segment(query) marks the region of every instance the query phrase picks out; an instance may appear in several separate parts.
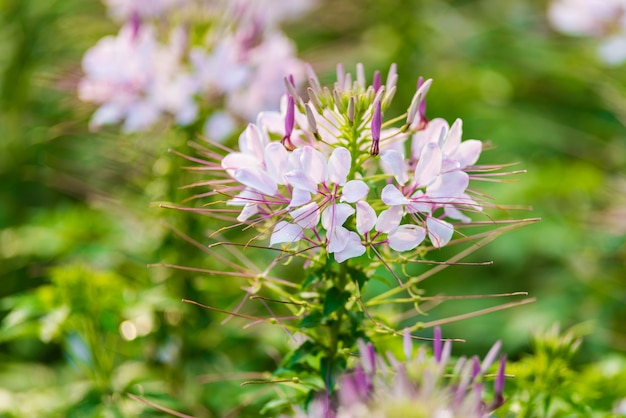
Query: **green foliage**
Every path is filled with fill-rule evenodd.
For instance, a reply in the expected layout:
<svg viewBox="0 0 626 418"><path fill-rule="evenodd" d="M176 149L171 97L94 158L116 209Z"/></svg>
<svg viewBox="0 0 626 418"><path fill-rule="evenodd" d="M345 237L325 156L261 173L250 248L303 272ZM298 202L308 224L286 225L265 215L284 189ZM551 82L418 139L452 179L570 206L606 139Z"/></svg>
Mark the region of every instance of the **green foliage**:
<svg viewBox="0 0 626 418"><path fill-rule="evenodd" d="M573 361L582 341L579 335L580 329L572 329L562 334L556 325L549 330L534 337L532 354L526 355L520 360L507 366L507 372L515 376L507 382L510 398L497 416L526 417L554 417L585 416L594 417L619 416L612 413L619 402L623 399L626 388L626 359L620 356L604 359L596 363L575 367Z"/></svg>

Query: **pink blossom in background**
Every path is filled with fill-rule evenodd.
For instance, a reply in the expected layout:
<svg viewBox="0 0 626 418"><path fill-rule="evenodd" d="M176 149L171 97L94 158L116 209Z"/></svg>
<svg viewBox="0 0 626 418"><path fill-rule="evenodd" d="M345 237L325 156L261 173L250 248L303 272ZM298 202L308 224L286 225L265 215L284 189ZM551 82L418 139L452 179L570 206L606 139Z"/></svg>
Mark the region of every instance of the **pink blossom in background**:
<svg viewBox="0 0 626 418"><path fill-rule="evenodd" d="M185 4L190 2L190 0L103 0L108 9L109 13L115 20L122 21L130 20L134 16L144 19L157 18L162 16L170 10L180 7Z"/></svg>
<svg viewBox="0 0 626 418"><path fill-rule="evenodd" d="M164 116L173 116L176 123L184 125L196 122L201 109L207 109L212 116L205 122L205 134L210 137L225 139L244 121L254 121L257 114L263 110L278 110L286 76L304 79L304 64L296 57L296 45L276 27L284 19L293 18L310 9L312 0L298 0L286 3L275 0L264 0L259 2L233 1L153 0L141 1L106 0L110 12L116 18L127 21L117 36L106 36L86 53L83 60L84 78L80 82L78 90L79 99L100 105L91 120L91 127L96 128L105 124L123 123L123 129L129 132L147 129ZM211 29L201 37L194 36L194 24L209 25ZM172 23L168 19L175 11L179 17L177 23L183 24L172 29ZM179 22L180 16L187 16L189 23Z"/></svg>
<svg viewBox="0 0 626 418"><path fill-rule="evenodd" d="M626 0L555 0L548 6L548 18L555 29L566 34L576 36L591 36L599 39L598 54L602 61L611 65L616 65L626 60Z"/></svg>
<svg viewBox="0 0 626 418"><path fill-rule="evenodd" d="M86 76L79 82L78 93L81 100L102 105L92 117L91 126L96 128L103 124L124 123L124 130L130 132L145 129L156 122L165 111L173 114L180 123L188 123L195 118L197 109L192 97L195 91L193 80L181 67L182 38L180 34L172 36L170 45L160 44L156 39L155 31L151 25L143 25L136 27L132 24L125 24L117 36L106 36L87 52L83 58L83 69Z"/></svg>

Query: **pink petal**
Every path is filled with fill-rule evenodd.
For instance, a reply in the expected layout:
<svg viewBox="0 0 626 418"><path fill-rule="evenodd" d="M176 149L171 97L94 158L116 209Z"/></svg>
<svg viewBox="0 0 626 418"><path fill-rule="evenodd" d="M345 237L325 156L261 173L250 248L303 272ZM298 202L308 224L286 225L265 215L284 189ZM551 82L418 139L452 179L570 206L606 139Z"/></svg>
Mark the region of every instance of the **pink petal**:
<svg viewBox="0 0 626 418"><path fill-rule="evenodd" d="M342 191L342 196L340 200L345 202L352 203L356 202L364 198L369 193L369 188L366 183L361 180L350 180L343 186Z"/></svg>
<svg viewBox="0 0 626 418"><path fill-rule="evenodd" d="M290 212L290 214L296 223L303 228L311 228L315 227L318 223L320 219L320 213L318 205L314 201L307 204Z"/></svg>
<svg viewBox="0 0 626 418"><path fill-rule="evenodd" d="M440 248L446 245L450 240L452 236L454 231L454 227L449 223L432 217L428 217L426 224L428 231L429 238L434 247Z"/></svg>
<svg viewBox="0 0 626 418"><path fill-rule="evenodd" d="M399 152L395 150L388 150L383 152L380 156L380 158L383 162L383 169L387 172L391 172L394 176L396 180L400 185L404 185L409 179L404 155Z"/></svg>
<svg viewBox="0 0 626 418"><path fill-rule="evenodd" d="M431 184L437 177L440 173L442 164L442 153L439 147L436 143L429 143L423 149L417 164L414 175L414 180L418 187L425 187Z"/></svg>
<svg viewBox="0 0 626 418"><path fill-rule="evenodd" d="M377 219L376 213L369 203L364 201L360 201L356 203L356 227L359 234L364 235L369 232L373 228L376 223Z"/></svg>
<svg viewBox="0 0 626 418"><path fill-rule="evenodd" d="M462 171L459 170L443 174L431 185L427 189L427 194L434 198L438 198L451 199L459 196L463 194L469 184L469 175Z"/></svg>
<svg viewBox="0 0 626 418"><path fill-rule="evenodd" d="M358 257L364 254L366 250L365 246L361 242L360 238L355 232L349 231L348 239L347 244L343 250L334 252L334 257L337 262L341 263L350 258Z"/></svg>
<svg viewBox="0 0 626 418"><path fill-rule="evenodd" d="M260 162L256 158L251 155L239 152L235 152L227 155L222 159L221 164L223 169L232 177L234 177L235 171L240 168L261 167Z"/></svg>
<svg viewBox="0 0 626 418"><path fill-rule="evenodd" d="M297 207L303 205L307 203L311 200L311 193L305 190L297 188L293 188L291 200L288 207Z"/></svg>
<svg viewBox="0 0 626 418"><path fill-rule="evenodd" d="M381 195L381 200L386 204L391 206L402 205L408 203L408 199L393 185L389 184L383 188Z"/></svg>
<svg viewBox="0 0 626 418"><path fill-rule="evenodd" d="M471 165L475 164L479 157L481 153L482 149L482 142L478 140L466 140L461 143L457 151L454 156L459 162L460 168L464 168Z"/></svg>
<svg viewBox="0 0 626 418"><path fill-rule="evenodd" d="M442 146L442 152L446 155L454 155L458 148L461 143L462 129L462 119L456 119L446 136L445 140Z"/></svg>
<svg viewBox="0 0 626 418"><path fill-rule="evenodd" d="M427 128L416 133L413 137L411 147L411 158L418 159L427 143L438 143L441 136L446 134L448 130L448 124L444 119L436 118L429 122Z"/></svg>
<svg viewBox="0 0 626 418"><path fill-rule="evenodd" d="M345 228L341 226L337 226L327 231L327 252L332 253L339 252L344 250L348 244L350 236L350 231Z"/></svg>
<svg viewBox="0 0 626 418"><path fill-rule="evenodd" d="M346 221L348 217L355 213L355 209L351 206L345 203L341 203L332 205L325 209L322 214L322 226L328 231L334 228L341 226Z"/></svg>
<svg viewBox="0 0 626 418"><path fill-rule="evenodd" d="M242 222L244 222L252 216L258 213L258 205L256 204L248 203L250 204L246 204L237 218L237 221Z"/></svg>
<svg viewBox="0 0 626 418"><path fill-rule="evenodd" d="M302 167L307 176L313 180L317 184L323 183L327 177L327 164L326 159L322 153L309 146L305 146L303 149L301 159Z"/></svg>
<svg viewBox="0 0 626 418"><path fill-rule="evenodd" d="M289 152L285 149L283 145L278 142L272 142L265 148L264 155L266 170L271 177L279 184L284 184L285 180L283 175L287 166L289 157Z"/></svg>
<svg viewBox="0 0 626 418"><path fill-rule="evenodd" d="M293 242L297 241L303 237L303 232L302 228L298 225L289 223L285 221L281 221L276 224L270 238L270 246L275 244Z"/></svg>
<svg viewBox="0 0 626 418"><path fill-rule="evenodd" d="M311 193L317 193L317 183L313 180L302 170L292 170L285 173L284 176L288 183L294 187L300 189L305 190Z"/></svg>
<svg viewBox="0 0 626 418"><path fill-rule="evenodd" d="M402 206L393 206L388 209L382 211L378 217L375 227L376 231L384 233L387 233L399 226L403 213Z"/></svg>
<svg viewBox="0 0 626 418"><path fill-rule="evenodd" d="M416 225L408 224L406 225L401 225L388 235L388 243L390 248L396 251L406 251L411 250L418 246L425 238L427 232L421 227Z"/></svg>
<svg viewBox="0 0 626 418"><path fill-rule="evenodd" d="M347 177L350 171L352 159L349 150L342 147L338 147L333 151L328 160L328 181L331 183L342 185L346 183Z"/></svg>
<svg viewBox="0 0 626 418"><path fill-rule="evenodd" d="M251 155L260 161L263 159L264 149L268 142L263 134L257 126L253 124L248 124L247 129L239 136L239 147L241 152Z"/></svg>
<svg viewBox="0 0 626 418"><path fill-rule="evenodd" d="M277 184L266 172L257 167L244 167L236 170L234 177L238 181L248 187L267 195L275 195L277 192Z"/></svg>

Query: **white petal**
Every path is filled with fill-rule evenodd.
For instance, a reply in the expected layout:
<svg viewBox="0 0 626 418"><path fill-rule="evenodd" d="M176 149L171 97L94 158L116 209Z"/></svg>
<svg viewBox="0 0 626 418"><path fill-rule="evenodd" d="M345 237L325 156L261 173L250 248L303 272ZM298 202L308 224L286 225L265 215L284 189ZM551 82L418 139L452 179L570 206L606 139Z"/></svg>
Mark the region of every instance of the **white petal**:
<svg viewBox="0 0 626 418"><path fill-rule="evenodd" d="M311 202L307 204L290 212L290 214L296 223L303 228L311 228L315 227L318 223L320 218L320 212L318 207L315 202Z"/></svg>
<svg viewBox="0 0 626 418"><path fill-rule="evenodd" d="M394 175L395 179L400 185L404 185L409 179L405 158L403 154L395 150L385 150L380 156L380 158L384 164L383 165L383 169L385 172L389 172Z"/></svg>
<svg viewBox="0 0 626 418"><path fill-rule="evenodd" d="M462 222L466 223L471 221L471 218L470 218L451 205L446 205L444 209L444 213L446 217L454 219L459 220Z"/></svg>
<svg viewBox="0 0 626 418"><path fill-rule="evenodd" d="M311 200L311 193L305 190L297 188L293 188L291 200L288 207L297 207L303 205L307 203Z"/></svg>
<svg viewBox="0 0 626 418"><path fill-rule="evenodd" d="M361 180L350 180L343 186L342 190L342 194L341 201L345 201L349 203L353 203L358 201L362 199L368 194L369 188L366 183Z"/></svg>
<svg viewBox="0 0 626 418"><path fill-rule="evenodd" d="M294 242L302 238L303 234L303 230L300 226L295 224L291 224L285 221L279 221L274 228L270 240L270 245L281 243Z"/></svg>
<svg viewBox="0 0 626 418"><path fill-rule="evenodd" d="M402 205L408 203L408 199L393 185L389 184L383 188L381 195L381 200L386 204L391 206Z"/></svg>
<svg viewBox="0 0 626 418"><path fill-rule="evenodd" d="M237 219L240 222L244 222L252 216L258 213L258 205L256 204L250 203L245 205Z"/></svg>
<svg viewBox="0 0 626 418"><path fill-rule="evenodd" d="M394 229L399 225L403 215L403 211L401 206L393 206L388 209L382 211L378 217L375 227L376 231L384 233L388 233Z"/></svg>
<svg viewBox="0 0 626 418"><path fill-rule="evenodd" d="M249 167L251 168L244 167L236 170L234 177L236 180L250 188L265 194L268 195L275 195L277 192L277 184L265 171L255 167Z"/></svg>
<svg viewBox="0 0 626 418"><path fill-rule="evenodd" d="M339 226L333 228L327 232L327 252L332 253L339 252L345 250L349 242L350 236L350 231L343 227Z"/></svg>
<svg viewBox="0 0 626 418"><path fill-rule="evenodd" d="M377 218L376 214L374 210L370 205L370 204L364 201L360 201L356 203L356 227L359 234L363 235L369 232L374 226L376 224Z"/></svg>
<svg viewBox="0 0 626 418"><path fill-rule="evenodd" d="M442 147L442 152L446 155L454 155L456 152L461 142L462 130L462 119L456 119L446 136L444 143Z"/></svg>
<svg viewBox="0 0 626 418"><path fill-rule="evenodd" d="M254 157L248 154L237 152L226 155L222 160L221 163L223 169L232 177L234 177L235 171L240 168L261 167L258 160Z"/></svg>
<svg viewBox="0 0 626 418"><path fill-rule="evenodd" d="M427 194L432 197L435 198L451 199L459 196L463 194L469 184L469 175L462 171L459 170L443 174L427 189Z"/></svg>
<svg viewBox="0 0 626 418"><path fill-rule="evenodd" d="M427 224L428 234L431 242L436 248L440 248L446 245L450 240L452 236L454 231L454 227L449 223L432 217L428 217Z"/></svg>
<svg viewBox="0 0 626 418"><path fill-rule="evenodd" d="M388 235L388 241L389 247L396 251L406 251L411 250L418 246L425 238L427 232L421 227L416 225L408 224L406 225L401 225Z"/></svg>
<svg viewBox="0 0 626 418"><path fill-rule="evenodd" d="M442 133L446 134L448 130L448 124L444 119L436 118L429 122L427 128L416 133L413 137L412 141L411 154L412 158L418 159L427 143L438 143Z"/></svg>
<svg viewBox="0 0 626 418"><path fill-rule="evenodd" d="M285 182L283 175L287 168L289 157L289 153L280 142L273 142L266 146L264 153L264 157L267 173L279 184L284 184Z"/></svg>
<svg viewBox="0 0 626 418"><path fill-rule="evenodd" d="M317 184L323 183L327 177L327 163L324 155L320 152L309 146L305 146L302 151L301 162L304 173L305 173Z"/></svg>
<svg viewBox="0 0 626 418"><path fill-rule="evenodd" d="M346 148L338 147L333 151L328 160L328 181L331 183L342 185L346 183L347 177L350 171L352 161L350 152Z"/></svg>
<svg viewBox="0 0 626 418"><path fill-rule="evenodd" d="M239 138L239 147L241 152L248 154L256 158L257 160L262 161L264 152L264 149L268 142L259 128L253 124L249 124Z"/></svg>
<svg viewBox="0 0 626 418"><path fill-rule="evenodd" d="M418 187L426 187L432 183L440 173L442 164L442 153L439 147L436 143L429 143L424 148L420 156L415 170L414 179Z"/></svg>
<svg viewBox="0 0 626 418"><path fill-rule="evenodd" d="M341 263L346 260L350 258L358 257L364 254L366 250L365 246L361 242L359 236L350 230L347 244L343 250L341 251L334 252L334 257L337 262Z"/></svg>
<svg viewBox="0 0 626 418"><path fill-rule="evenodd" d="M262 195L257 192L253 191L249 189L244 189L241 193L228 201L227 200L227 205L238 206L244 206L248 204L254 203L258 203L258 201L263 200Z"/></svg>
<svg viewBox="0 0 626 418"><path fill-rule="evenodd" d="M356 211L351 205L343 203L332 205L325 209L322 214L322 226L328 231L337 227L341 226L347 219L350 216Z"/></svg>
<svg viewBox="0 0 626 418"><path fill-rule="evenodd" d="M305 190L311 193L317 193L317 183L306 174L304 170L292 170L285 173L284 176L288 183L294 187L300 189Z"/></svg>
<svg viewBox="0 0 626 418"><path fill-rule="evenodd" d="M479 157L481 153L482 149L482 142L478 140L466 140L461 143L457 151L454 156L459 162L460 168L464 168L471 165L475 164Z"/></svg>

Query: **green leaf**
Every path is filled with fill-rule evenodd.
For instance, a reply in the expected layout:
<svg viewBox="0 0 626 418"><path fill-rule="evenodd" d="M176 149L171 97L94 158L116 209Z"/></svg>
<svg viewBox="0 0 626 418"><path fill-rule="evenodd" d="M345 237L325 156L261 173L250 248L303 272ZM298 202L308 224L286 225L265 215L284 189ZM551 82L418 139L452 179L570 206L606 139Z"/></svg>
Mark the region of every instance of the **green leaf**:
<svg viewBox="0 0 626 418"><path fill-rule="evenodd" d="M324 318L321 312L317 311L313 311L308 315L303 318L298 324L298 328L313 328L319 326Z"/></svg>
<svg viewBox="0 0 626 418"><path fill-rule="evenodd" d="M325 300L324 301L323 313L325 317L334 312L338 309L345 304L350 295L348 292L342 291L334 287L327 291Z"/></svg>

